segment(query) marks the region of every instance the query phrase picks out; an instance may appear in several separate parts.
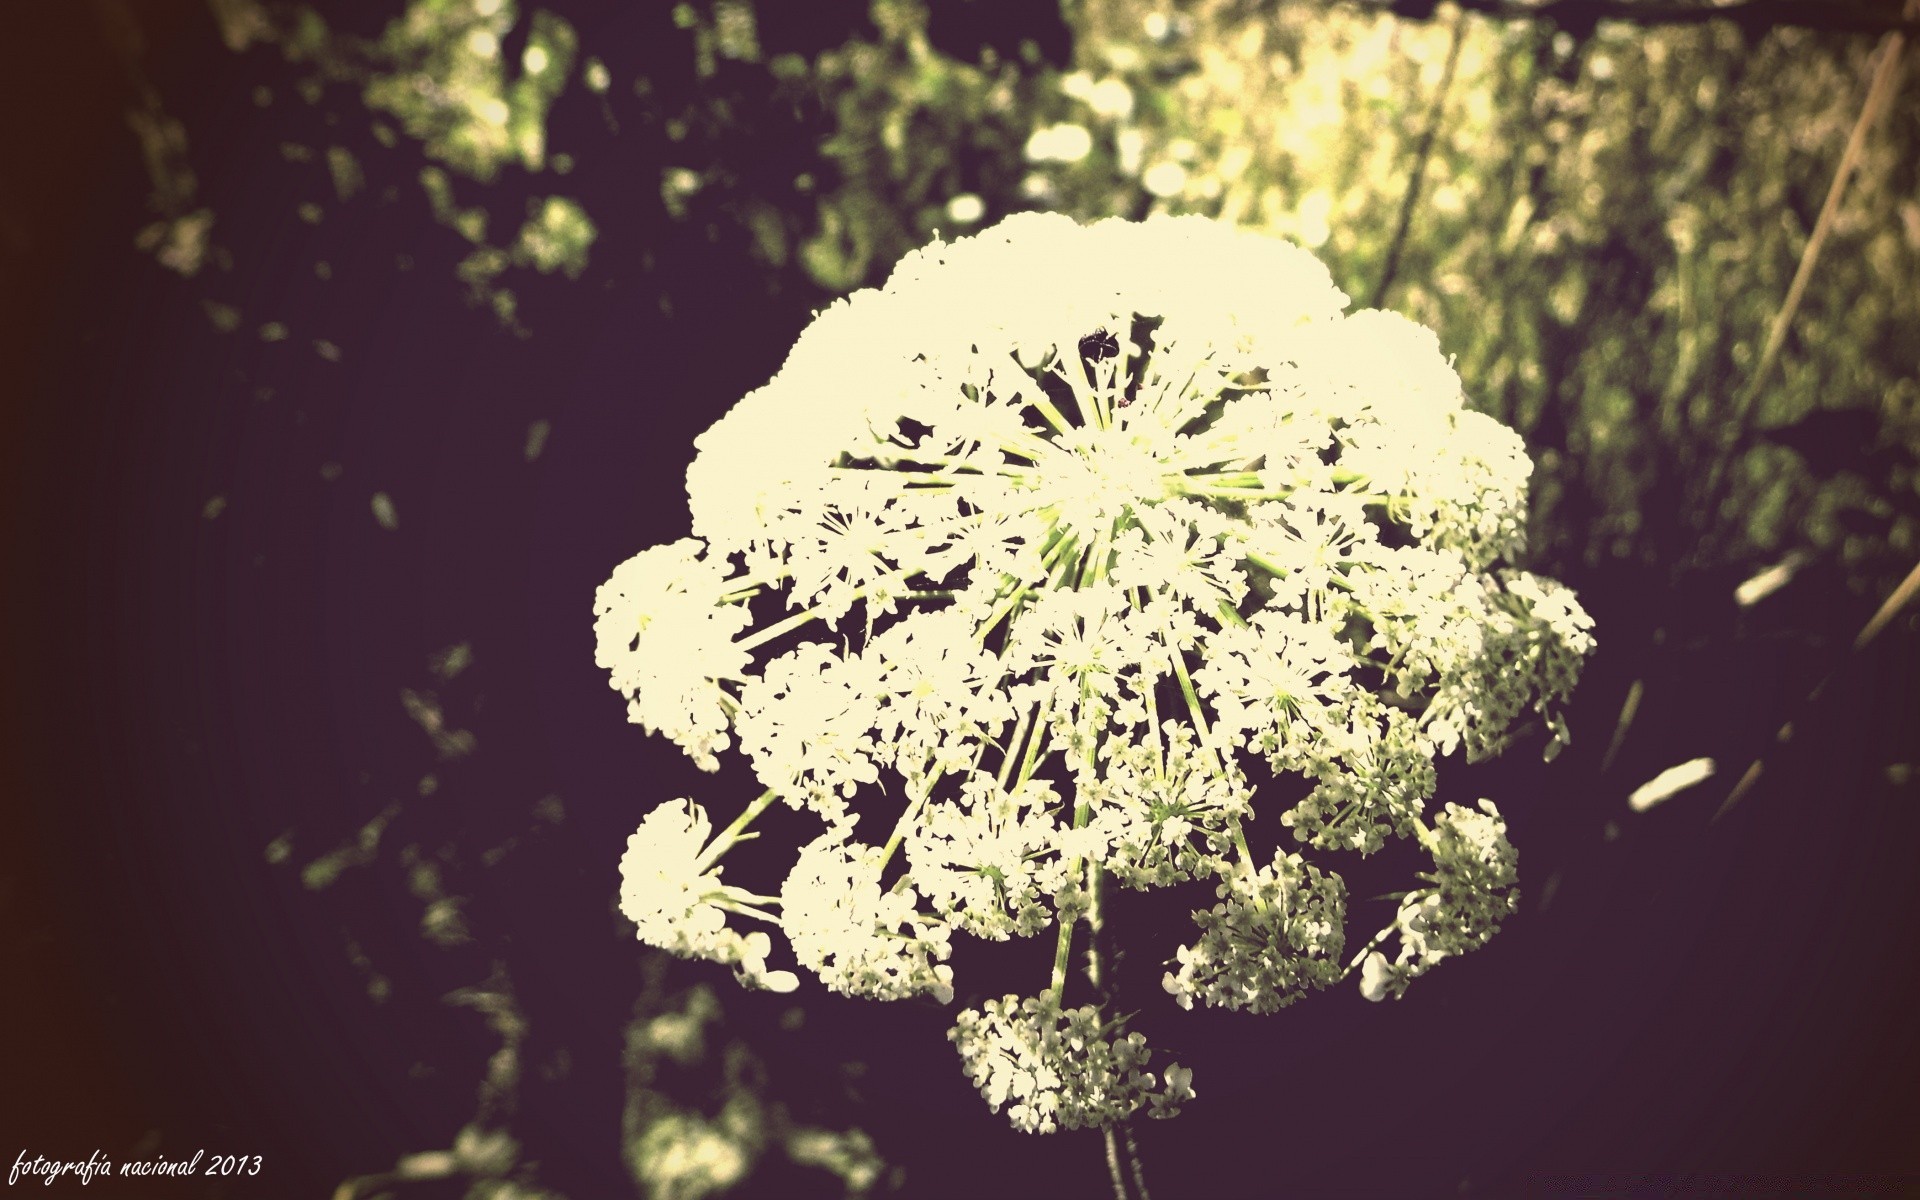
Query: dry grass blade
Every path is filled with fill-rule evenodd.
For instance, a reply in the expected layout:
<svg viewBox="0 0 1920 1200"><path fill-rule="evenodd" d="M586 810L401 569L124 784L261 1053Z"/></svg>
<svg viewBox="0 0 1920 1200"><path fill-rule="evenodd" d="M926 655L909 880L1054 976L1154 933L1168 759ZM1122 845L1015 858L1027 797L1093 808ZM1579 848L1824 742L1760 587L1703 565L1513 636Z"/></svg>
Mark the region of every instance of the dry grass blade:
<svg viewBox="0 0 1920 1200"><path fill-rule="evenodd" d="M1892 591L1858 633L1851 647L1851 654L1859 654L1882 632L1898 613L1920 593L1920 564L1916 564L1899 585ZM1764 759L1756 758L1715 813L1713 820L1717 821L1756 786L1763 772ZM1838 668L1826 675L1807 697L1805 704L1815 703ZM1781 726L1776 739L1784 743L1792 738L1793 722Z"/></svg>

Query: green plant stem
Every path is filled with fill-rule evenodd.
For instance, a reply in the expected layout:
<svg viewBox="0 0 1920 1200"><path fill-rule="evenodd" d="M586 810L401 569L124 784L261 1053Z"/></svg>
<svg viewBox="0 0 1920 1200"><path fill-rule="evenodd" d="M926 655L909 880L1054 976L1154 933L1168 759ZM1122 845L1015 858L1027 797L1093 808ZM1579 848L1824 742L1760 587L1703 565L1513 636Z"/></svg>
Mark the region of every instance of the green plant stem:
<svg viewBox="0 0 1920 1200"><path fill-rule="evenodd" d="M1074 427L1072 422L1042 394L1033 396L1028 399L1028 406L1041 415L1058 434L1065 435Z"/></svg>
<svg viewBox="0 0 1920 1200"><path fill-rule="evenodd" d="M1172 657L1175 673L1202 745L1214 756L1223 768L1226 764L1225 756L1215 744L1182 655L1176 651Z"/></svg>
<svg viewBox="0 0 1920 1200"><path fill-rule="evenodd" d="M1050 736L1051 728L1048 722L1051 715L1052 700L1050 692L1043 700L1015 783L1015 789L1023 787L1030 778L1040 756L1040 748Z"/></svg>
<svg viewBox="0 0 1920 1200"><path fill-rule="evenodd" d="M1334 982L1342 982L1364 963L1365 959L1390 937L1397 929L1397 916L1396 922L1381 930L1353 957L1348 966Z"/></svg>
<svg viewBox="0 0 1920 1200"><path fill-rule="evenodd" d="M1025 745L1027 737L1039 707L1037 704L1022 713L1003 752L1001 766L997 776L997 784L1003 790L1007 789L1016 762Z"/></svg>
<svg viewBox="0 0 1920 1200"><path fill-rule="evenodd" d="M1054 995L1056 1004L1063 1005L1067 967L1070 959L1073 928L1078 919L1070 920L1063 917L1060 921L1056 939L1055 955L1050 975L1049 990ZM1077 858L1068 870L1070 875L1078 867Z"/></svg>
<svg viewBox="0 0 1920 1200"><path fill-rule="evenodd" d="M734 844L751 836L742 832L776 799L775 790L768 789L748 805L736 819L712 841L696 860L696 869L703 872L720 859Z"/></svg>
<svg viewBox="0 0 1920 1200"><path fill-rule="evenodd" d="M880 862L883 867L888 862L930 797L933 789L944 775L945 771L937 771L927 779L925 785L901 815L883 849Z"/></svg>
<svg viewBox="0 0 1920 1200"><path fill-rule="evenodd" d="M1146 1184L1141 1160L1130 1120L1122 1123L1121 1128L1132 1178L1138 1200L1151 1200Z"/></svg>
<svg viewBox="0 0 1920 1200"><path fill-rule="evenodd" d="M1105 1156L1115 1200L1130 1200L1122 1172L1114 1126L1110 1125L1102 1129Z"/></svg>

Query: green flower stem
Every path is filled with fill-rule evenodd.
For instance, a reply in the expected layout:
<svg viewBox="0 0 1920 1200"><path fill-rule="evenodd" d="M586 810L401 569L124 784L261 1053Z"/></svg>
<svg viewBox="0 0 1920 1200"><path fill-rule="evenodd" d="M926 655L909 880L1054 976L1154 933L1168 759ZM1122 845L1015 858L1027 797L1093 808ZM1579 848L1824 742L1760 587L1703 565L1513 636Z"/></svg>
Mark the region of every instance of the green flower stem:
<svg viewBox="0 0 1920 1200"><path fill-rule="evenodd" d="M1109 416L1100 406L1097 390L1087 386L1083 365L1077 358L1070 368L1063 359L1055 364L1055 372L1068 386L1082 417L1082 424L1097 429L1106 429L1111 423Z"/></svg>
<svg viewBox="0 0 1920 1200"><path fill-rule="evenodd" d="M1432 853L1436 845L1436 836L1433 829L1421 814L1415 813L1410 819L1410 826L1417 842L1424 849Z"/></svg>
<svg viewBox="0 0 1920 1200"><path fill-rule="evenodd" d="M986 620L981 623L974 635L976 641L984 645L993 630L1014 611L1029 593L1030 589L1022 585L1017 585L1003 594Z"/></svg>
<svg viewBox="0 0 1920 1200"><path fill-rule="evenodd" d="M1223 768L1226 764L1225 756L1215 744L1198 697L1185 664L1183 654L1176 652L1171 657L1177 679L1203 746L1213 753Z"/></svg>
<svg viewBox="0 0 1920 1200"><path fill-rule="evenodd" d="M768 789L748 805L736 819L712 841L696 860L696 868L703 873L736 843L754 836L743 832L776 798L775 790Z"/></svg>
<svg viewBox="0 0 1920 1200"><path fill-rule="evenodd" d="M975 639L983 644L993 629L1019 607L1031 590L1010 576L1005 578L1014 584L1013 588L1002 596L988 617L975 632ZM1051 579L1055 568L1068 558L1075 544L1076 538L1055 526L1052 530L1042 556L1042 566L1048 571L1051 582L1058 586L1058 582Z"/></svg>
<svg viewBox="0 0 1920 1200"><path fill-rule="evenodd" d="M1081 561L1076 588L1084 588L1101 580L1106 574L1107 560L1110 556L1116 533L1124 523L1124 518L1115 521L1111 527L1099 531Z"/></svg>
<svg viewBox="0 0 1920 1200"><path fill-rule="evenodd" d="M1036 705L1023 712L1014 729L1013 734L1002 752L1002 763L997 776L997 782L1002 791L1006 789L1019 753L1023 749L1026 737L1040 705Z"/></svg>
<svg viewBox="0 0 1920 1200"><path fill-rule="evenodd" d="M1236 849L1242 861L1250 870L1254 869L1254 860L1245 838L1241 823L1237 817L1229 818L1229 823Z"/></svg>
<svg viewBox="0 0 1920 1200"><path fill-rule="evenodd" d="M1244 556L1246 561L1253 566L1276 578L1283 578L1290 574L1289 569L1281 566L1269 558L1256 551L1248 550Z"/></svg>
<svg viewBox="0 0 1920 1200"><path fill-rule="evenodd" d="M1397 916L1395 923L1379 931L1367 944L1359 950L1339 977L1334 982L1342 982L1363 965L1365 959L1381 945L1398 929Z"/></svg>
<svg viewBox="0 0 1920 1200"><path fill-rule="evenodd" d="M1024 785L1030 779L1040 756L1040 748L1049 737L1051 730L1049 722L1052 704L1052 694L1048 692L1037 712L1036 725L1027 747L1016 782L1016 790Z"/></svg>
<svg viewBox="0 0 1920 1200"><path fill-rule="evenodd" d="M742 649L750 651L819 617L823 610L821 606L815 606L778 621L749 636L735 640L734 645ZM915 572L908 570L898 570L854 592L851 598L860 600L884 585L910 577Z"/></svg>
<svg viewBox="0 0 1920 1200"><path fill-rule="evenodd" d="M1290 488L1272 489L1253 489L1211 484L1196 485L1182 482L1181 488L1183 495L1243 502L1260 502L1284 499L1294 494L1297 489Z"/></svg>
<svg viewBox="0 0 1920 1200"><path fill-rule="evenodd" d="M1323 826L1328 834L1336 834L1345 832L1345 825L1359 810L1359 804L1354 801L1344 801L1329 820Z"/></svg>
<svg viewBox="0 0 1920 1200"><path fill-rule="evenodd" d="M893 854L926 805L934 788L945 774L944 770L936 772L928 778L924 786L902 814L883 849L880 862L883 867L891 858Z"/></svg>
<svg viewBox="0 0 1920 1200"><path fill-rule="evenodd" d="M1164 780L1166 776L1166 768L1164 748L1164 738L1158 714L1156 694L1159 680L1156 674L1144 684L1143 691L1149 722L1149 734L1152 739L1156 776Z"/></svg>
<svg viewBox="0 0 1920 1200"><path fill-rule="evenodd" d="M1094 398L1084 385L1084 371L1076 354L1071 369L1064 356L1056 359L1051 370L1068 387L1083 427L1104 428L1104 423Z"/></svg>
<svg viewBox="0 0 1920 1200"><path fill-rule="evenodd" d="M1203 472L1188 472L1183 475L1184 479L1206 481L1202 486L1208 489L1215 489L1239 491L1250 489L1263 489L1267 486L1260 471L1249 471L1226 472L1209 475Z"/></svg>
<svg viewBox="0 0 1920 1200"><path fill-rule="evenodd" d="M779 906L782 902L778 896L756 894L739 887L727 886L717 895L718 899L737 904Z"/></svg>
<svg viewBox="0 0 1920 1200"><path fill-rule="evenodd" d="M1057 1003L1063 1002L1068 963L1070 959L1073 930L1076 921L1063 919L1059 923L1054 960L1051 971L1049 989L1053 994Z"/></svg>
<svg viewBox="0 0 1920 1200"><path fill-rule="evenodd" d="M1064 436L1069 433L1074 426L1052 403L1043 393L1034 395L1028 399L1028 406L1041 415L1056 432Z"/></svg>
<svg viewBox="0 0 1920 1200"><path fill-rule="evenodd" d="M1114 1127L1109 1125L1102 1128L1106 1161L1114 1194L1116 1200L1129 1200L1121 1167Z"/></svg>
<svg viewBox="0 0 1920 1200"><path fill-rule="evenodd" d="M1078 552L1082 550L1082 544L1076 535L1069 534L1056 548L1053 561L1049 566L1048 585L1052 588L1056 589L1066 586L1066 580L1075 570L1080 560Z"/></svg>
<svg viewBox="0 0 1920 1200"><path fill-rule="evenodd" d="M859 479L868 484L883 483L904 491L955 487L1001 476L1021 483L1031 478L1031 471L1009 469L989 463L985 471L976 465L970 469L946 469L926 472L874 467L838 467L829 469L833 475ZM917 465L932 465L924 460L910 459ZM935 462L958 462L961 460L931 460Z"/></svg>
<svg viewBox="0 0 1920 1200"><path fill-rule="evenodd" d="M715 901L716 906L729 912L761 920L776 925L781 925L780 917L749 904L737 902L727 898L722 898Z"/></svg>
<svg viewBox="0 0 1920 1200"><path fill-rule="evenodd" d="M736 645L745 650L752 650L784 634L800 627L817 618L821 611L819 607L807 609L776 622L745 638L736 640Z"/></svg>
<svg viewBox="0 0 1920 1200"><path fill-rule="evenodd" d="M736 578L724 581L732 586L732 590L724 593L716 600L716 605L735 603L748 599L767 589L777 586L790 578L792 572L783 564L770 564L760 570L750 570Z"/></svg>
<svg viewBox="0 0 1920 1200"><path fill-rule="evenodd" d="M1001 433L997 435L1000 449L1003 453L1027 460L1032 464L1052 450L1052 444L1042 438L1028 434Z"/></svg>
<svg viewBox="0 0 1920 1200"><path fill-rule="evenodd" d="M790 569L783 563L770 563L758 568L747 571L737 578L724 581L735 586L735 592L729 594L749 593L777 585L789 579L791 575Z"/></svg>
<svg viewBox="0 0 1920 1200"><path fill-rule="evenodd" d="M1144 1178L1144 1173L1131 1122L1129 1119L1121 1123L1121 1133L1126 1149L1131 1175L1136 1191L1136 1200L1152 1200Z"/></svg>
<svg viewBox="0 0 1920 1200"><path fill-rule="evenodd" d="M1067 968L1070 960L1073 928L1077 921L1062 918L1057 936L1055 957L1049 986L1057 1001L1063 1000ZM1078 829L1085 827L1091 815L1091 806L1083 800L1076 803L1073 828ZM1067 874L1070 878L1078 872L1082 860L1076 858L1067 865ZM1097 740L1088 749L1089 766L1097 761ZM1093 897L1089 892L1089 903Z"/></svg>
<svg viewBox="0 0 1920 1200"><path fill-rule="evenodd" d="M1098 951L1098 887L1100 880L1098 861L1088 861L1087 894L1089 906L1084 916L1089 925L1089 980L1099 990ZM1055 960L1052 969L1050 987L1057 1000L1063 1000L1067 966L1070 960L1074 921L1063 920L1057 937ZM1096 735L1086 741L1086 768L1091 775L1098 769L1100 738ZM1085 828L1091 818L1091 805L1084 800L1076 800L1073 825L1075 830ZM1083 860L1076 858L1067 865L1067 874L1070 878L1079 871ZM1084 705L1090 680L1082 679L1082 701Z"/></svg>

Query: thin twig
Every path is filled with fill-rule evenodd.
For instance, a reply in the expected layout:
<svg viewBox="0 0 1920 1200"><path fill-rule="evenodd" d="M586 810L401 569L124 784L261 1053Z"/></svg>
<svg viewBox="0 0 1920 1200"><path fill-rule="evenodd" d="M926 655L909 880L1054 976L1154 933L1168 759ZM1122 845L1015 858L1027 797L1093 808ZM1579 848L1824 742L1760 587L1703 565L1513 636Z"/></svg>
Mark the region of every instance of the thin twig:
<svg viewBox="0 0 1920 1200"><path fill-rule="evenodd" d="M1753 404L1777 360L1789 328L1800 307L1811 275L1865 148L1867 136L1894 94L1900 60L1906 44L1902 32L1887 32L1878 50L1879 58L1858 117L1853 126L1811 234L1803 250L1787 294L1770 327L1758 364L1737 396L1723 427L1724 436L1707 476L1705 496L1716 497ZM1910 18L1920 12L1920 0L1908 0L1904 10Z"/></svg>
<svg viewBox="0 0 1920 1200"><path fill-rule="evenodd" d="M1636 678L1630 686L1617 719L1612 738L1603 757L1600 768L1603 773L1610 769L1635 718L1644 693L1644 681Z"/></svg>
<svg viewBox="0 0 1920 1200"><path fill-rule="evenodd" d="M1778 357L1788 329L1804 297L1806 287L1834 221L1848 185L1864 151L1867 135L1893 95L1899 61L1906 41L1901 32L1889 32L1883 39L1877 63L1862 110L1852 129L1812 233L1804 249L1786 297L1769 331L1761 358L1736 405L1735 420L1742 419ZM1909 0L1909 13L1917 6Z"/></svg>
<svg viewBox="0 0 1920 1200"><path fill-rule="evenodd" d="M1896 615L1920 593L1920 564L1916 564L1900 584L1893 590L1859 632L1849 651L1849 659L1860 655L1890 623ZM1764 771L1764 755L1755 758L1715 813L1712 820L1717 821L1756 786ZM1824 676L1802 703L1803 708L1817 702L1831 680L1847 660L1843 660ZM1791 719L1778 730L1776 740L1783 744L1791 740L1794 724Z"/></svg>
<svg viewBox="0 0 1920 1200"><path fill-rule="evenodd" d="M1853 646L1854 652L1861 652L1889 624L1898 611L1911 601L1920 589L1920 563L1914 568L1887 598L1857 636Z"/></svg>
<svg viewBox="0 0 1920 1200"><path fill-rule="evenodd" d="M1466 11L1462 9L1453 18L1450 43L1442 77L1437 86L1415 154L1415 161L1407 182L1396 226L1381 274L1369 307L1380 308L1396 275L1423 184L1425 172L1438 135L1446 103L1455 75L1465 32Z"/></svg>

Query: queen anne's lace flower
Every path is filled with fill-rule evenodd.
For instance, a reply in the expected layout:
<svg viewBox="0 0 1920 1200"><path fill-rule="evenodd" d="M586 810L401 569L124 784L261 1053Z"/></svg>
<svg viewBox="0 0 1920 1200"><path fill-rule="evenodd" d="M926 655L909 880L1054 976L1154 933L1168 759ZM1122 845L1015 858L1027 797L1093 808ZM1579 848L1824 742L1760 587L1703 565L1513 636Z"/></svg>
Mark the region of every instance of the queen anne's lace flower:
<svg viewBox="0 0 1920 1200"><path fill-rule="evenodd" d="M1422 831L1421 840L1434 858L1435 870L1420 877L1430 885L1406 894L1390 931L1400 936L1400 955L1390 963L1378 950L1367 956L1361 989L1370 1000L1403 995L1408 983L1442 960L1483 946L1498 930L1501 921L1517 910L1517 853L1506 838L1506 827L1492 802L1482 798L1476 810L1449 803L1436 818L1431 831Z"/></svg>
<svg viewBox="0 0 1920 1200"><path fill-rule="evenodd" d="M1057 829L1050 812L1059 799L1043 780L1030 780L1014 793L1002 788L991 775L975 773L963 785L959 802L932 802L906 843L912 878L935 909L957 929L995 940L1034 935L1052 921L1043 903L1059 889L1060 863L1043 857L1056 841Z"/></svg>
<svg viewBox="0 0 1920 1200"><path fill-rule="evenodd" d="M718 770L717 753L728 747L725 695L719 681L743 675L749 655L732 641L751 621L745 605L721 603L729 578L693 538L649 549L622 564L595 595L596 664L610 672L610 684L629 699L629 718L651 732L662 732L682 747L705 771Z"/></svg>
<svg viewBox="0 0 1920 1200"><path fill-rule="evenodd" d="M1192 1008L1195 998L1214 1006L1264 1013L1292 1004L1311 988L1326 987L1342 974L1339 959L1344 941L1345 889L1341 880L1307 864L1297 855L1276 854L1273 863L1257 871L1236 870L1217 888L1221 903L1193 915L1203 934L1196 943L1177 950L1178 971L1165 974L1162 987L1184 1008Z"/></svg>
<svg viewBox="0 0 1920 1200"><path fill-rule="evenodd" d="M1118 1121L1146 1105L1145 1049L1090 1006L1061 1005L1077 924L1097 920L1103 879L1142 889L1207 880L1219 895L1165 981L1177 1000L1270 1011L1343 974L1345 888L1337 874L1287 851L1257 865L1243 828L1263 809L1304 849L1371 854L1393 837L1418 836L1437 863L1390 928L1345 966L1376 997L1487 938L1511 906L1513 853L1492 810L1429 809L1440 755L1494 753L1527 721L1564 743L1559 713L1592 646L1590 622L1566 589L1515 570L1530 464L1515 434L1469 408L1434 334L1393 313L1351 313L1323 266L1298 247L1196 217L1077 225L1063 216L1020 214L976 236L910 253L883 287L832 304L802 333L780 372L699 437L686 481L695 537L637 555L596 596L597 657L640 725L667 734L707 770L736 745L766 791L716 837L699 809L677 800L647 817L628 856L623 908L653 945L725 962L764 984L772 938L728 928L735 918L780 927L798 960L834 990L866 997L952 999L951 933L998 939L1055 931L1054 976L1038 999L997 1001L962 1015L954 1033L969 1074L1018 1127L1034 1131ZM775 801L823 822L775 897L719 885L716 862ZM1169 1067L1157 1114L1192 1096L1190 1072Z"/></svg>
<svg viewBox="0 0 1920 1200"><path fill-rule="evenodd" d="M941 961L950 955L949 932L943 923L922 918L916 910L917 895L904 882L883 890L879 884L883 864L877 848L852 845L824 836L803 849L781 892L784 924L798 960L834 991L881 1000L929 993L945 1004L953 999L952 969Z"/></svg>
<svg viewBox="0 0 1920 1200"><path fill-rule="evenodd" d="M794 804L811 806L833 825L849 823L845 801L861 786L879 780L878 749L871 732L879 719L880 704L871 663L835 654L831 647L810 642L769 662L762 675L749 681L743 689L736 726L744 749L764 786Z"/></svg>
<svg viewBox="0 0 1920 1200"><path fill-rule="evenodd" d="M728 891L719 881L719 869L703 858L711 831L708 817L701 807L683 799L661 805L651 812L630 840L621 862L621 912L637 926L639 940L683 956L703 958L733 966L744 984L775 991L791 991L799 984L796 976L787 971L767 972L765 963L772 944L766 933L757 931L744 935L726 926Z"/></svg>
<svg viewBox="0 0 1920 1200"><path fill-rule="evenodd" d="M1199 751L1191 726L1171 720L1141 741L1115 743L1101 768L1076 781L1079 795L1089 807L1087 830L1101 849L1104 868L1118 881L1134 888L1162 886L1224 870L1226 857L1234 852L1234 823L1251 816L1251 789L1233 757Z"/></svg>
<svg viewBox="0 0 1920 1200"><path fill-rule="evenodd" d="M1104 1126L1129 1117L1152 1098L1157 1080L1144 1069L1151 1056L1143 1034L1121 1034L1115 1023L1105 1021L1097 1005L1061 1011L1051 992L1035 997L1008 996L962 1012L949 1035L961 1055L964 1070L995 1112L1005 1106L1012 1125L1027 1133ZM1171 1067L1163 1105L1191 1095L1191 1072Z"/></svg>

